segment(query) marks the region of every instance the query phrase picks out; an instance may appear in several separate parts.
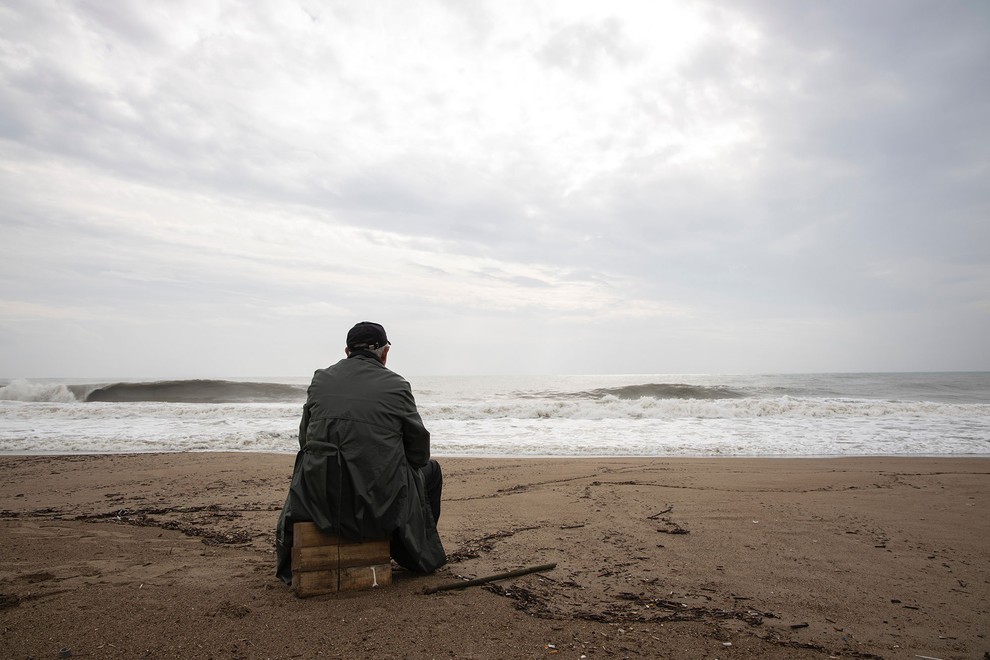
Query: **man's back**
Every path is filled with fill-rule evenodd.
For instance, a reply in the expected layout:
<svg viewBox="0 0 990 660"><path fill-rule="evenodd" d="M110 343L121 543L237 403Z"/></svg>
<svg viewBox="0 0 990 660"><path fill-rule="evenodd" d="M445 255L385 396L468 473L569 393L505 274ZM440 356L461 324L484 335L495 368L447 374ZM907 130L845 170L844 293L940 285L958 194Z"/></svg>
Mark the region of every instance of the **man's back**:
<svg viewBox="0 0 990 660"><path fill-rule="evenodd" d="M310 441L328 442L344 450L360 451L362 447L351 447L356 443L360 444L375 443L383 452L401 449L410 465L420 468L429 460L430 434L423 424L415 404L410 386L403 378L372 358L356 355L315 373L309 390L300 431L300 448Z"/></svg>
<svg viewBox="0 0 990 660"><path fill-rule="evenodd" d="M390 538L392 557L403 567L429 573L447 562L435 525L439 512L441 477L436 461L430 461L430 436L420 417L408 382L384 366L389 345L380 325L365 322L357 325L348 336L347 358L314 374L301 420L298 451L288 496L276 529L277 576L291 583L292 523L312 521L323 531L351 541ZM368 330L381 337L373 346L352 345L352 336ZM428 489L434 504L428 502Z"/></svg>

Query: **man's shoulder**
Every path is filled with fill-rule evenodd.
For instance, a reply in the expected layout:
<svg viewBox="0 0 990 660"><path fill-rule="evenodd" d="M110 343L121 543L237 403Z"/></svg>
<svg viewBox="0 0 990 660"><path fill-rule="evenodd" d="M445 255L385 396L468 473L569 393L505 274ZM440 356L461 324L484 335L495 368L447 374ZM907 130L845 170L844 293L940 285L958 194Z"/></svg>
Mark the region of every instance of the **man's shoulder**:
<svg viewBox="0 0 990 660"><path fill-rule="evenodd" d="M311 381L311 386L319 381L331 376L339 370L346 360L341 360L326 367L315 370Z"/></svg>
<svg viewBox="0 0 990 660"><path fill-rule="evenodd" d="M405 378L375 360L361 356L356 356L343 359L323 369L316 370L310 386L310 390L326 385L335 384L344 384L358 382L375 383L385 387L411 390L411 386Z"/></svg>

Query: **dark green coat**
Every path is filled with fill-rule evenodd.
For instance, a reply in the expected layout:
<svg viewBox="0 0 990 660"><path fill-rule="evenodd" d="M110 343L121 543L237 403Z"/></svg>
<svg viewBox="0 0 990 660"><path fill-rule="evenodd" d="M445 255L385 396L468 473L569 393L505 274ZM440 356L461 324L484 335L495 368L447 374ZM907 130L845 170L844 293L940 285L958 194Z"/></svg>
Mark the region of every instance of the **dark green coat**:
<svg viewBox="0 0 990 660"><path fill-rule="evenodd" d="M408 382L381 364L372 354L360 351L334 365L314 372L300 426L300 450L296 457L290 489L276 530L277 576L291 583L292 523L311 520L323 531L351 541L391 538L391 553L396 562L410 570L430 573L446 563L445 553L437 533L420 468L430 460L430 435L421 420Z"/></svg>

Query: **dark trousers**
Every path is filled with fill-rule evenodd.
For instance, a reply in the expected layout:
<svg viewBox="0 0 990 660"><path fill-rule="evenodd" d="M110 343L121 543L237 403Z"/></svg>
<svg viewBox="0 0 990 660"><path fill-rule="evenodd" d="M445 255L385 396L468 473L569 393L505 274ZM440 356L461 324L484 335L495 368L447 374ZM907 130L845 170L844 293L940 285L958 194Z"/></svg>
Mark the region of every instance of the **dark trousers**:
<svg viewBox="0 0 990 660"><path fill-rule="evenodd" d="M427 499L431 507L435 523L439 521L441 509L442 480L442 472L439 464L435 459L431 459L421 470L424 479L427 492Z"/></svg>

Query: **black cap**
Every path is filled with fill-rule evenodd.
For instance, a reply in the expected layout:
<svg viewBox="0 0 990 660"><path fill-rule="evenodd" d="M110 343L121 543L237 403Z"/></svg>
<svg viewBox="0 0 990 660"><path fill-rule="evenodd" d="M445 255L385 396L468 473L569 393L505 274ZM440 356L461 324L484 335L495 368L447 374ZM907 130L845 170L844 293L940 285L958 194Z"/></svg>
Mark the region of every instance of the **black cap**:
<svg viewBox="0 0 990 660"><path fill-rule="evenodd" d="M355 325L347 334L347 348L352 349L364 348L372 350L375 350L385 345L390 345L384 327L379 324L367 321L363 321Z"/></svg>

